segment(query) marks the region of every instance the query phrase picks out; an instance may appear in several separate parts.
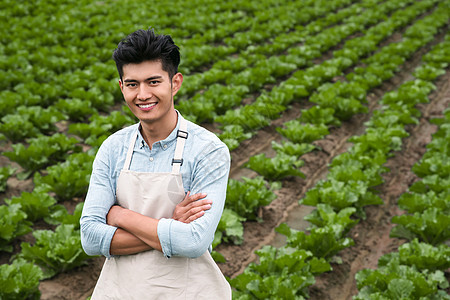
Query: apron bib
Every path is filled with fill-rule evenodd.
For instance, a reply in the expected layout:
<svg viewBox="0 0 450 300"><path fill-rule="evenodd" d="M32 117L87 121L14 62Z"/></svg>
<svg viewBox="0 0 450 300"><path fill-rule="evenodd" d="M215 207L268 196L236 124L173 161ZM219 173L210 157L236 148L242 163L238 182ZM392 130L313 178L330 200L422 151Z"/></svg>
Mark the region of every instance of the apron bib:
<svg viewBox="0 0 450 300"><path fill-rule="evenodd" d="M114 256L106 260L103 267L92 296L92 300L115 299L134 299L138 300L149 299L231 299L231 289L228 283L208 251L196 259L174 256L168 259L160 251L151 250L131 255ZM125 163L117 181L117 203L123 207L156 219L172 217L175 206L183 200L185 196L180 170L184 146L187 136L187 121L179 115L180 125L171 173L148 173L131 171L129 168L137 135L132 135Z"/></svg>

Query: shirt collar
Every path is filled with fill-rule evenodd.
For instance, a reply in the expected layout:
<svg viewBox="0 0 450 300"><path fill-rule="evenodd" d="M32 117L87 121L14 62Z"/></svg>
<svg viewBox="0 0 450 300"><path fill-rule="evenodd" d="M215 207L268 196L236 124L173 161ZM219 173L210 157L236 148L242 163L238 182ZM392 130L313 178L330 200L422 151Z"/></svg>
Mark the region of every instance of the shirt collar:
<svg viewBox="0 0 450 300"><path fill-rule="evenodd" d="M176 141L177 135L178 130L180 125L180 119L181 115L179 111L175 109L176 112L178 117L176 126L166 139L156 142L152 145L154 149L154 147L159 147L163 150L167 150L169 148L170 144ZM141 134L140 130L141 128L141 123L139 123L138 128L138 136L136 144L139 149L143 149L147 145ZM168 145L165 148L164 145Z"/></svg>

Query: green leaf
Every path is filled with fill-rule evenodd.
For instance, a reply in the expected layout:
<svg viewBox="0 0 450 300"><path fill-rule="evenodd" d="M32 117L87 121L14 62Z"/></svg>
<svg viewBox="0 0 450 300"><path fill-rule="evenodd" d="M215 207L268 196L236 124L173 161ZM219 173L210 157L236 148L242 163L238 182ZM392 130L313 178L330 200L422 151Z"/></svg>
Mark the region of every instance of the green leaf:
<svg viewBox="0 0 450 300"><path fill-rule="evenodd" d="M10 199L6 199L5 201L8 205L19 204L21 205L21 209L25 212L27 216L27 220L34 222L45 217L49 216L49 208L56 203L56 200L47 193L37 188L31 192L22 192L21 197L13 197Z"/></svg>
<svg viewBox="0 0 450 300"><path fill-rule="evenodd" d="M276 141L272 141L271 144L272 144L272 148L277 152L281 152L289 156L295 156L299 157L306 153L310 152L316 148L316 146L308 143L297 144L290 141L283 141L282 144L277 143Z"/></svg>
<svg viewBox="0 0 450 300"><path fill-rule="evenodd" d="M84 152L82 153L76 153L69 156L65 162L49 167L46 170L48 174L44 177L37 172L34 177L35 186L47 186L51 191L55 193L58 200L70 200L75 197L83 197L87 191L94 156Z"/></svg>
<svg viewBox="0 0 450 300"><path fill-rule="evenodd" d="M253 156L248 161L244 166L253 170L268 180L280 180L288 176L297 176L305 178L305 175L298 169L305 163L294 156L290 156L280 152L275 157L271 158L266 157L264 153Z"/></svg>
<svg viewBox="0 0 450 300"><path fill-rule="evenodd" d="M394 216L392 219L392 223L399 225L391 230L391 237L397 237L411 239L411 237L416 237L420 240L428 243L432 245L437 245L450 239L450 216L436 208L432 207L427 209L422 213L415 213L411 215Z"/></svg>
<svg viewBox="0 0 450 300"><path fill-rule="evenodd" d="M300 115L299 121L303 123L309 123L318 125L321 124L339 126L341 124L340 120L334 117L335 112L333 108L329 107L327 108L323 108L317 105L306 110L302 110Z"/></svg>
<svg viewBox="0 0 450 300"><path fill-rule="evenodd" d="M16 170L16 168L12 168L11 166L8 166L4 167L0 167L0 192L5 192L7 186L7 182L8 178L12 176Z"/></svg>
<svg viewBox="0 0 450 300"><path fill-rule="evenodd" d="M288 238L287 245L299 249L304 249L312 252L315 257L328 259L335 255L340 251L345 248L352 246L355 242L351 239L342 237L345 228L339 225L329 225L324 227L312 229L309 235L308 235L302 231L291 231L291 234Z"/></svg>
<svg viewBox="0 0 450 300"><path fill-rule="evenodd" d="M80 219L82 214L82 210L85 202L81 202L76 205L73 214L70 214L65 206L61 205L56 205L52 207L52 210L48 217L44 219L48 224L56 225L63 224L69 224L74 225L74 229L79 229L80 225Z"/></svg>
<svg viewBox="0 0 450 300"><path fill-rule="evenodd" d="M10 205L0 205L0 215L2 216L0 219L0 251L12 252L13 248L11 243L15 237L21 236L31 231L31 227L32 223L26 220L27 216L26 213L21 210L21 204L12 204Z"/></svg>
<svg viewBox="0 0 450 300"><path fill-rule="evenodd" d="M29 299L36 300L40 299L39 283L42 278L43 280L43 274L40 268L22 259L15 259L10 265L6 264L2 264L0 267L0 286L2 287L0 291L0 299L12 299L10 300Z"/></svg>
<svg viewBox="0 0 450 300"><path fill-rule="evenodd" d="M325 135L329 134L327 126L323 124L316 125L312 124L302 124L296 120L292 120L284 123L284 128L277 128L278 132L291 141L295 143L310 143L317 140L322 139Z"/></svg>
<svg viewBox="0 0 450 300"><path fill-rule="evenodd" d="M226 207L223 211L222 215L217 228L215 238L213 244L213 248L222 242L231 242L238 245L243 242L243 231L244 231L242 222L246 219L240 216L239 216L237 212L227 208Z"/></svg>
<svg viewBox="0 0 450 300"><path fill-rule="evenodd" d="M43 270L45 278L49 278L60 272L63 272L82 265L86 263L86 261L89 257L83 250L81 246L81 239L79 230L75 230L75 225L66 225L65 224L57 227L55 231L47 230L37 230L33 232L33 235L36 239L36 243L32 246L28 243L21 243L22 251L19 256L33 262L41 267Z"/></svg>
<svg viewBox="0 0 450 300"><path fill-rule="evenodd" d="M414 292L414 285L411 281L404 279L397 278L392 280L391 280L388 285L388 292L392 299L410 299L410 298Z"/></svg>
<svg viewBox="0 0 450 300"><path fill-rule="evenodd" d="M27 171L34 172L54 163L64 160L67 156L69 152L81 152L81 146L77 145L78 140L74 138L70 138L63 134L58 133L51 136L46 136L42 135L38 137L27 140L30 144L28 148L25 148L24 144L13 144L13 151L3 152L3 154L11 160L18 163Z"/></svg>
<svg viewBox="0 0 450 300"><path fill-rule="evenodd" d="M265 181L263 177L259 176L252 179L245 177L241 177L242 181L231 179L228 182L226 198L225 207L230 209L237 213L241 216L249 220L253 220L257 219L257 212L259 207L269 205L276 197L273 191L278 187L275 185L270 185Z"/></svg>

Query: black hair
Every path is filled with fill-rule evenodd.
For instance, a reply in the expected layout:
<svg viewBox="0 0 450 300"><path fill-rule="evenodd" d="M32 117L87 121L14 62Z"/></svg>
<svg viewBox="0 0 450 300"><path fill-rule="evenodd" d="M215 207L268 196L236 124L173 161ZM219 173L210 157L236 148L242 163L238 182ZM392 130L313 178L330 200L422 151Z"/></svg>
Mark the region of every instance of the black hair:
<svg viewBox="0 0 450 300"><path fill-rule="evenodd" d="M119 43L113 54L113 58L116 64L121 81L123 76L123 66L131 63L138 64L145 61L161 61L163 70L168 72L170 80L178 71L178 66L180 62L180 56L179 47L175 45L170 35L156 34L153 29L144 30L140 29L130 34Z"/></svg>

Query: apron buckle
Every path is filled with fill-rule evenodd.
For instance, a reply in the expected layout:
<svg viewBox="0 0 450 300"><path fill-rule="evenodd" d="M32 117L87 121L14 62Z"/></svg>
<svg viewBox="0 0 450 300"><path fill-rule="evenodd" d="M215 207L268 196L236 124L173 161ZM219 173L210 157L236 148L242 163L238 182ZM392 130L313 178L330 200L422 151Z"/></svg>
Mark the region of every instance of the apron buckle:
<svg viewBox="0 0 450 300"><path fill-rule="evenodd" d="M177 137L180 137L186 139L188 138L188 132L182 130L178 130L177 133Z"/></svg>
<svg viewBox="0 0 450 300"><path fill-rule="evenodd" d="M183 159L172 159L172 165L175 163L180 163L180 165L181 167L183 163Z"/></svg>

